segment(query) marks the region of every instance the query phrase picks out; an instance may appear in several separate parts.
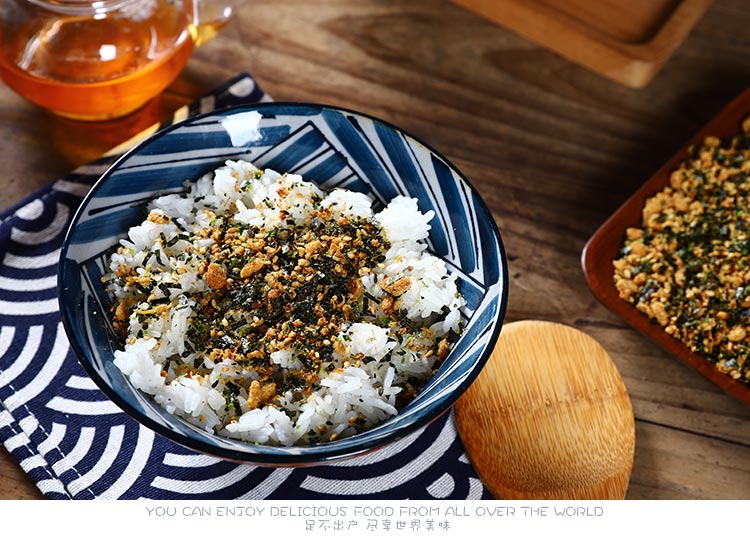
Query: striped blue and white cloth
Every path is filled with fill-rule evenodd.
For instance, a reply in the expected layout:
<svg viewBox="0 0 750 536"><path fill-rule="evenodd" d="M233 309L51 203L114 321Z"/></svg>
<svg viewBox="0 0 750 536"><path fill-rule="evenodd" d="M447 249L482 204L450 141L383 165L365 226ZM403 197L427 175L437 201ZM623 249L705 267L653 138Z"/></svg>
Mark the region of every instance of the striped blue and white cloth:
<svg viewBox="0 0 750 536"><path fill-rule="evenodd" d="M57 499L365 499L483 499L491 498L467 460L450 413L416 433L374 453L330 465L308 468L267 468L237 464L194 453L146 429L108 400L87 376L71 350L60 321L56 289L56 277L62 239L78 204L96 179L118 157L117 151L54 181L19 204L0 213L0 441L47 497ZM241 74L205 97L178 112L170 122L195 114L227 106L271 100L248 74Z"/></svg>

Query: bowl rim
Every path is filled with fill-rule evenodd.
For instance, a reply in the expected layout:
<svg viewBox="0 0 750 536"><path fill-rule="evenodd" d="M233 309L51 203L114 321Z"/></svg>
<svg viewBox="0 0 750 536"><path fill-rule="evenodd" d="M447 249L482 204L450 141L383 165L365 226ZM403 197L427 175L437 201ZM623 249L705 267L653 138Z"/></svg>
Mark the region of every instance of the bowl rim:
<svg viewBox="0 0 750 536"><path fill-rule="evenodd" d="M369 453L392 443L425 427L448 411L466 388L475 380L485 365L499 337L507 311L509 286L507 256L501 234L490 209L476 188L460 169L440 151L404 129L368 113L332 105L298 101L273 101L267 102L235 105L197 114L164 127L140 141L121 155L101 173L79 204L65 234L60 252L57 280L58 300L63 327L71 347L78 361L100 390L125 413L147 428L173 442L194 451L235 462L271 467L297 467L327 464ZM160 138L187 125L215 116L225 116L243 112L269 110L282 107L289 109L328 110L348 115L358 116L397 132L423 146L427 151L441 159L455 175L463 181L477 201L477 210L483 214L489 223L490 231L498 245L501 291L500 302L495 314L496 324L484 348L462 383L451 391L440 403L429 406L386 435L370 439L367 434L387 424L389 419L364 432L336 441L309 445L281 446L259 445L259 447L273 452L236 451L197 440L155 422L140 412L105 382L87 359L71 320L68 304L60 291L69 275L65 260L77 225L92 198L116 170L133 155Z"/></svg>

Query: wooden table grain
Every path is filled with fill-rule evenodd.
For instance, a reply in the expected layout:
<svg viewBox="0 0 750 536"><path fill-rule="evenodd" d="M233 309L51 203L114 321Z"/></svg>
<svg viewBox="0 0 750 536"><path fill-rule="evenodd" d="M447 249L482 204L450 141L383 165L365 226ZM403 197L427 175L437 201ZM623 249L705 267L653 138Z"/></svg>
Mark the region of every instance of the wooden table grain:
<svg viewBox="0 0 750 536"><path fill-rule="evenodd" d="M599 225L697 130L750 82L750 15L745 0L717 0L661 72L644 89L630 89L607 80L445 0L250 0L217 38L196 50L184 72L162 97L135 115L109 125L79 125L49 117L0 85L0 164L3 170L0 208L9 207L53 178L90 159L147 124L239 72L249 71L276 100L311 101L357 109L400 125L446 154L471 180L493 211L508 253L511 279L507 320L538 319L567 323L595 337L612 356L630 393L636 417L636 449L627 499L750 499L750 410L632 329L596 301L585 282L580 263L582 247ZM43 497L8 453L0 448L0 499L34 499Z"/></svg>

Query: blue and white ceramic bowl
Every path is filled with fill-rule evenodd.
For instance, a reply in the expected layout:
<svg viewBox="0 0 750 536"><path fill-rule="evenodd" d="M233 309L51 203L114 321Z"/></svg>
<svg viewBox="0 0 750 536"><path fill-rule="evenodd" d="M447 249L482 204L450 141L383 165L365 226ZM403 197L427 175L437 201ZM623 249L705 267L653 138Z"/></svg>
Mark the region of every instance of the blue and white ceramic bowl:
<svg viewBox="0 0 750 536"><path fill-rule="evenodd" d="M74 218L63 245L58 290L63 323L75 353L90 376L117 405L147 427L190 449L236 461L269 466L318 464L342 459L373 450L419 429L446 411L480 372L500 332L507 301L507 265L500 236L490 212L469 182L445 157L398 128L361 113L312 104L269 103L222 110L196 117L162 130L120 158L91 189ZM145 204L155 196L182 190L185 179L195 179L232 159L243 159L280 172L296 172L326 188L341 187L371 194L375 211L399 194L417 198L420 211L435 211L428 243L432 252L444 259L460 279L460 289L468 304L464 312L467 327L434 377L403 411L370 431L332 442L307 446L283 447L248 444L207 433L170 414L140 391L136 390L113 364L113 353L119 344L107 317L105 292L100 280L111 247L145 216Z"/></svg>

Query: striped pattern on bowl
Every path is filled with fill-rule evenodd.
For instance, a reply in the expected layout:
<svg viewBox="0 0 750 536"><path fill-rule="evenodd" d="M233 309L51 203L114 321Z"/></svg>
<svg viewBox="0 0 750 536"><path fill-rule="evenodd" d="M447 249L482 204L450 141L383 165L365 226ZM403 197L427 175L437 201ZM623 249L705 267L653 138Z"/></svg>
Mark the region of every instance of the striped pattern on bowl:
<svg viewBox="0 0 750 536"><path fill-rule="evenodd" d="M60 307L66 332L80 361L99 387L122 409L148 427L189 448L228 459L262 465L306 465L333 461L370 451L424 426L449 408L481 370L499 334L507 302L507 266L501 238L490 212L466 178L443 156L400 129L364 114L326 106L294 103L268 103L221 110L189 119L160 131L119 159L92 188L73 220L63 245L59 282ZM194 180L230 159L246 159L261 168L297 173L325 188L339 187L367 193L374 199L373 210L380 210L393 196L402 195L417 198L420 211L435 211L428 243L430 251L445 260L450 271L459 275L461 291L468 303L463 314L467 327L436 374L403 412L367 432L330 443L293 447L253 445L210 434L174 417L144 394L134 389L111 361L119 342L108 320L107 297L100 280L108 254L130 227L143 221L146 203L155 196L183 190L185 180Z"/></svg>

